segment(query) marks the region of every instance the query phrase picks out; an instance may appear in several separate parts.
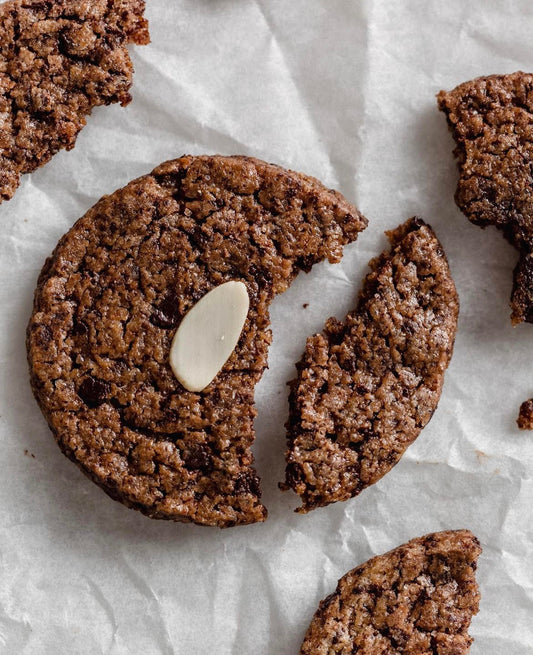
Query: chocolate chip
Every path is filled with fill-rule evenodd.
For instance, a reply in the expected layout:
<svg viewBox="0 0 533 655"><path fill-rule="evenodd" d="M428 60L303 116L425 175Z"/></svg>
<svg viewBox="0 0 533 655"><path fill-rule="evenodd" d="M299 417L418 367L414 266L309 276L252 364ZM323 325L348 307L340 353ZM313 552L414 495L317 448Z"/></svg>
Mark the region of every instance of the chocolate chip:
<svg viewBox="0 0 533 655"><path fill-rule="evenodd" d="M200 226L196 226L188 233L189 240L192 246L197 249L201 251L205 250L205 247L208 241L207 235L205 234Z"/></svg>
<svg viewBox="0 0 533 655"><path fill-rule="evenodd" d="M254 473L247 472L240 475L237 480L235 484L235 493L238 495L251 493L261 499L260 481L258 476Z"/></svg>
<svg viewBox="0 0 533 655"><path fill-rule="evenodd" d="M339 596L338 592L337 591L327 596L320 604L320 608L322 611L328 608L331 603Z"/></svg>
<svg viewBox="0 0 533 655"><path fill-rule="evenodd" d="M182 458L187 468L200 471L203 473L210 473L213 469L213 465L211 453L207 445L199 443L201 444L192 444L187 450L182 453Z"/></svg>
<svg viewBox="0 0 533 655"><path fill-rule="evenodd" d="M179 296L172 290L161 302L154 311L150 319L151 323L160 328L167 329L174 327L178 324L180 317Z"/></svg>
<svg viewBox="0 0 533 655"><path fill-rule="evenodd" d="M413 231L420 228L425 226L425 222L420 217L416 216L411 219L410 224L411 231Z"/></svg>
<svg viewBox="0 0 533 655"><path fill-rule="evenodd" d="M358 366L358 361L355 357L351 357L349 358L344 358L340 363L342 367L345 371L349 373L353 373L357 370Z"/></svg>
<svg viewBox="0 0 533 655"><path fill-rule="evenodd" d="M88 376L83 380L78 389L78 394L83 401L90 407L95 407L101 405L106 400L110 390L110 385L106 382L90 376Z"/></svg>
<svg viewBox="0 0 533 655"><path fill-rule="evenodd" d="M296 259L295 263L297 268L301 269L305 272L309 272L314 264L315 264L318 258L314 255L303 255Z"/></svg>
<svg viewBox="0 0 533 655"><path fill-rule="evenodd" d="M287 465L286 470L286 482L290 487L294 488L302 479L302 474L301 467L296 463L292 462Z"/></svg>
<svg viewBox="0 0 533 655"><path fill-rule="evenodd" d="M73 334L77 336L85 336L88 334L89 330L88 325L82 320L75 320L73 327Z"/></svg>
<svg viewBox="0 0 533 655"><path fill-rule="evenodd" d="M52 338L52 331L49 327L45 325L41 325L37 331L36 329L36 334L35 338L37 345L44 348L49 344Z"/></svg>
<svg viewBox="0 0 533 655"><path fill-rule="evenodd" d="M271 287L273 280L272 273L265 269L261 268L255 264L251 263L248 268L248 274L254 278L257 283L259 287Z"/></svg>

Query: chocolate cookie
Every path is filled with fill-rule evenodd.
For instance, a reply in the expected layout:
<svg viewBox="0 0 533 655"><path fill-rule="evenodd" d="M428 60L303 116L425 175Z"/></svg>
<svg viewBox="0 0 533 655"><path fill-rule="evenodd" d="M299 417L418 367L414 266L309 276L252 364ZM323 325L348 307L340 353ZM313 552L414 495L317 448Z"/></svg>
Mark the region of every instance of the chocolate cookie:
<svg viewBox="0 0 533 655"><path fill-rule="evenodd" d="M321 602L307 633L300 651L301 655L323 655L344 654L373 655L394 653L409 654L463 655L468 652L473 639L467 634L472 617L478 612L480 596L475 578L476 567L481 548L477 539L466 529L431 534L411 541L381 556L377 556L347 574L339 581L336 591Z"/></svg>
<svg viewBox="0 0 533 655"><path fill-rule="evenodd" d="M31 172L47 162L61 149L73 149L78 134L86 122L85 118L94 107L119 102L124 106L132 100L128 92L132 82L133 67L126 47L128 43L147 44L149 40L147 21L143 18L144 0L13 0L0 5L0 203L12 197L19 184L21 174Z"/></svg>
<svg viewBox="0 0 533 655"><path fill-rule="evenodd" d="M97 203L61 240L39 277L33 313L28 330L28 350L32 385L39 404L63 452L112 497L153 517L224 527L264 520L266 515L250 448L254 437L254 389L267 364L267 349L271 340L268 306L275 295L285 291L300 270L308 271L318 260L340 261L344 245L356 239L367 220L338 193L326 189L317 180L253 159L242 157L185 157L164 164ZM169 366L169 351L176 329L190 309L209 291L230 280L245 284L249 297L249 311L237 347L213 382L200 392L186 391Z"/></svg>
<svg viewBox="0 0 533 655"><path fill-rule="evenodd" d="M457 145L454 153L458 160L460 176L455 196L456 203L470 221L482 227L493 225L502 231L505 237L519 251L519 261L515 269L511 303L511 323L533 322L533 188L531 182L531 162L533 158L533 75L520 72L511 74L481 77L460 85L450 92L441 91L437 96L439 107L445 114ZM519 428L531 429L533 425L529 412L533 399L522 404L518 421Z"/></svg>
<svg viewBox="0 0 533 655"><path fill-rule="evenodd" d="M483 227L493 225L502 231L506 239L518 249L520 258L514 273L514 282L511 303L513 323L533 322L533 189L531 183L531 161L533 157L533 75L518 72L508 75L492 75L461 84L450 92L441 91L438 95L438 106L445 114L457 145L454 153L458 160L460 176L455 196L456 203L470 221Z"/></svg>
<svg viewBox="0 0 533 655"><path fill-rule="evenodd" d="M307 339L305 354L297 365L298 377L291 383L286 478L283 489L291 488L301 496L303 506L295 511L304 513L314 508L349 499L376 482L394 466L431 418L440 397L444 374L452 355L459 307L457 294L442 247L431 228L415 217L388 234L392 249L370 262L371 272L366 279L356 308L342 323L334 318L328 320L324 332Z"/></svg>

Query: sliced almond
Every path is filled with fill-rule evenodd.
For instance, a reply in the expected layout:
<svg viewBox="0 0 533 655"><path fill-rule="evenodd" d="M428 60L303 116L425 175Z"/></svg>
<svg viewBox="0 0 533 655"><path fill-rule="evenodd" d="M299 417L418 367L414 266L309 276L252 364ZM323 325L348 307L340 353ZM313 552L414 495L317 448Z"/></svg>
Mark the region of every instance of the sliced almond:
<svg viewBox="0 0 533 655"><path fill-rule="evenodd" d="M173 339L170 351L170 365L176 377L187 390L196 392L205 389L214 379L230 357L238 342L249 310L249 297L245 284L237 281L230 281L215 288L202 297L189 311L183 319Z"/></svg>

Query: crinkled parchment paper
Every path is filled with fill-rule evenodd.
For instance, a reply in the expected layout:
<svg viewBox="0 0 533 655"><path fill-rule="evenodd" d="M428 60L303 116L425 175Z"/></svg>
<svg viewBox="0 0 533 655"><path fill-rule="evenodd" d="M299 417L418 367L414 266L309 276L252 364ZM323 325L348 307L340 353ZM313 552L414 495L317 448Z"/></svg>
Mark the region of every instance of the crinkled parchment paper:
<svg viewBox="0 0 533 655"><path fill-rule="evenodd" d="M434 94L478 75L533 69L531 42L533 6L530 0L402 0L147 0L153 45L131 51L136 70L132 104L124 110L116 106L95 111L72 153L61 153L47 166L24 180L13 200L0 206L1 475L0 480L0 653L5 654L213 654L295 655L319 600L333 590L339 577L366 559L430 531L466 527L474 531L484 546L478 577L482 592L481 611L472 624L472 655L533 654L533 434L519 432L514 423L520 402L533 394L533 325L511 328L508 305L515 254L498 233L470 225L453 203L457 174L445 118L437 109ZM255 452L270 516L265 524L222 531L150 520L112 501L61 455L33 399L27 378L24 336L38 271L60 237L102 194L109 193L163 161L185 153L246 153L311 174L341 191L365 213L371 223L338 266L319 265L272 304L273 341L269 368L257 390L258 417ZM287 414L287 383L309 335L321 329L328 315L342 316L352 307L369 259L385 247L384 233L415 213L431 223L445 246L460 296L461 313L454 357L447 375L441 402L430 424L400 462L384 479L354 500L301 516L293 513L297 498L276 488L284 470L284 424Z"/></svg>

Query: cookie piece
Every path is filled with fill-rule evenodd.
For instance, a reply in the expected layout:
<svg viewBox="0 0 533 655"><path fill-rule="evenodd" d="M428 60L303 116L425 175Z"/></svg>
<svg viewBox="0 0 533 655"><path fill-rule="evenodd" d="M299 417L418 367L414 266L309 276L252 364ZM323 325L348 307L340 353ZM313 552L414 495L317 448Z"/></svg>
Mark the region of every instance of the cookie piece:
<svg viewBox="0 0 533 655"><path fill-rule="evenodd" d="M533 158L533 75L520 72L482 77L463 83L450 92L441 91L437 96L439 108L446 114L449 127L457 144L453 154L457 157L460 177L455 195L456 203L470 221L482 227L493 225L502 231L505 238L519 251L519 261L515 268L511 301L511 323L533 322L533 189L531 183L531 162ZM522 404L518 421L520 429L533 429L533 421L526 416L529 406L533 404L533 399Z"/></svg>
<svg viewBox="0 0 533 655"><path fill-rule="evenodd" d="M286 425L288 445L285 489L291 488L300 495L303 505L295 511L304 513L314 508L349 499L376 482L394 466L431 418L440 397L444 374L452 355L459 307L457 294L442 247L431 228L415 217L387 234L392 248L370 262L371 272L367 277L356 308L342 322L330 317L323 332L308 339L303 357L297 365L298 377L290 383L290 415Z"/></svg>
<svg viewBox="0 0 533 655"><path fill-rule="evenodd" d="M145 5L143 0L13 0L0 5L0 203L11 198L19 185L21 174L31 172L47 162L61 149L73 149L78 134L86 122L85 118L94 107L119 102L123 105L129 104L133 69L126 45L130 43L149 44L148 23L143 17Z"/></svg>
<svg viewBox="0 0 533 655"><path fill-rule="evenodd" d="M455 196L456 203L470 221L483 227L493 225L502 231L506 239L518 249L520 260L514 272L514 282L511 303L511 319L514 325L524 321L533 322L533 190L531 184L531 161L533 157L533 75L517 72L512 74L481 77L460 85L450 92L441 91L437 97L440 110L445 113L449 127L457 144L454 154L457 158L460 176Z"/></svg>
<svg viewBox="0 0 533 655"><path fill-rule="evenodd" d="M259 480L252 464L254 389L267 364L267 349L271 340L268 306L275 295L285 291L300 270L308 271L319 260L340 261L344 245L356 239L367 220L338 193L325 189L318 180L246 157L186 157L166 163L97 203L62 239L40 275L27 337L31 380L35 395L61 449L112 497L153 517L224 527L264 520L267 512L260 502ZM230 280L244 282L250 298L250 308L238 345L213 382L202 392L186 391L174 376L169 363L170 346L177 327L188 310L210 290Z"/></svg>
<svg viewBox="0 0 533 655"><path fill-rule="evenodd" d="M300 655L323 655L344 654L373 655L395 653L410 654L461 655L468 652L473 639L467 634L472 617L478 612L480 596L475 578L476 567L481 548L475 536L468 529L435 533L415 539L383 555L375 557L347 574L339 581L336 591L321 602L302 644Z"/></svg>

